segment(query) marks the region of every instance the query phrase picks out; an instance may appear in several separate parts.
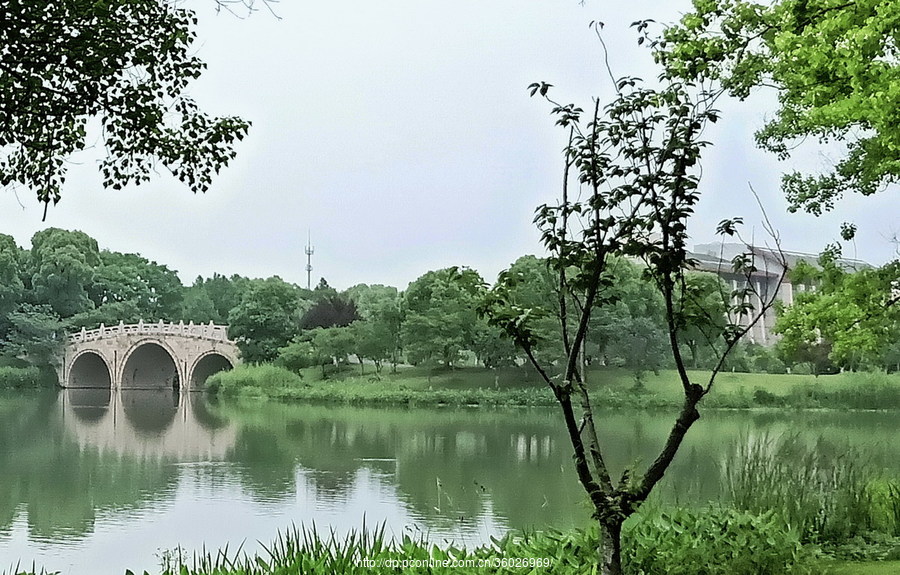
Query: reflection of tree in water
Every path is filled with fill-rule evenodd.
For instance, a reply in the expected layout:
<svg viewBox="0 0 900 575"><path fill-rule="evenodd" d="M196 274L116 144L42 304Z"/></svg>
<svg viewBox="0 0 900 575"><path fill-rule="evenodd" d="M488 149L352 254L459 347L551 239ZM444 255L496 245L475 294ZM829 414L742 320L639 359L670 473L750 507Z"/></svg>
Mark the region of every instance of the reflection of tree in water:
<svg viewBox="0 0 900 575"><path fill-rule="evenodd" d="M158 436L170 426L178 409L181 397L179 393L171 388L157 389L135 389L121 388L120 395L126 417L135 430L140 434L151 437Z"/></svg>
<svg viewBox="0 0 900 575"><path fill-rule="evenodd" d="M252 426L245 426L240 431L228 459L240 464L237 470L252 495L264 501L276 501L293 495L295 491L295 457L283 440L278 437L271 428Z"/></svg>
<svg viewBox="0 0 900 575"><path fill-rule="evenodd" d="M158 460L138 461L112 453L102 454L90 449L83 450L65 433L56 402L63 400L55 392L36 395L19 393L17 397L0 396L0 530L9 529L19 505L26 505L29 529L32 536L42 538L79 537L91 532L97 512L107 509L138 508L152 503L174 488L177 478L177 469Z"/></svg>
<svg viewBox="0 0 900 575"><path fill-rule="evenodd" d="M281 497L293 493L297 464L309 470L305 476L322 498L345 499L363 470L374 471L370 477L395 486L399 496L415 514L435 522L448 517L455 521L479 517L487 511L506 517L514 526L545 524L568 525L579 519L579 489L570 472L570 455L557 449L563 431L554 419L526 417L495 412L480 414L462 411L365 409L306 406L265 405L253 410L223 407L242 428L233 457L240 464L245 483L262 498L271 499L274 485L282 485Z"/></svg>
<svg viewBox="0 0 900 575"><path fill-rule="evenodd" d="M404 502L414 517L422 517L430 526L445 526L448 521L464 522L490 512L512 527L547 526L563 527L587 522L588 512L574 474L565 431L554 412L547 410L486 410L378 409L268 404L249 408L219 407L242 428L234 457L242 466L245 484L260 497L268 499L293 495L296 466L309 470L303 473L320 497L344 500L361 478L382 484ZM706 413L694 433L690 434L662 483L658 498L683 504L704 504L721 496L722 466L733 439L762 425L766 430L796 425L808 427L810 437L832 432L816 414L807 423L793 415L759 423L753 414ZM616 478L628 467L647 468L668 434L672 414L616 411L602 413L599 434L610 449L606 459ZM854 433L852 419L832 429L835 434ZM881 449L885 456L896 453L896 448ZM859 437L858 442L872 443L872 437ZM892 437L884 428L878 436Z"/></svg>
<svg viewBox="0 0 900 575"><path fill-rule="evenodd" d="M195 420L200 426L209 431L215 431L225 428L229 424L228 420L217 413L214 405L211 404L208 397L204 393L198 392L193 392L189 394L192 413Z"/></svg>

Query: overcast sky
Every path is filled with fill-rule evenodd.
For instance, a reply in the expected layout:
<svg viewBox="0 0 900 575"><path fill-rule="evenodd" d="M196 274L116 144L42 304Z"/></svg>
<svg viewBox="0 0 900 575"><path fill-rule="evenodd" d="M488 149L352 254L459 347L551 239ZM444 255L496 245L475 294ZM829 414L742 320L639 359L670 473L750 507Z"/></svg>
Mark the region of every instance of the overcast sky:
<svg viewBox="0 0 900 575"><path fill-rule="evenodd" d="M600 46L587 25L593 20L603 21L616 75L655 76L645 49L638 47L628 23L642 17L670 23L689 6L689 1L636 0L629 2L558 0L511 1L351 0L344 2L285 1L275 6L280 20L262 11L245 20L214 12L213 0L191 0L200 17L198 53L209 65L206 73L189 91L210 114L238 114L254 123L235 160L205 195L195 195L165 173L140 187L118 191L102 189L94 151L74 159L62 200L41 223L42 208L28 191L0 190L0 229L27 247L34 232L49 226L81 230L96 238L102 248L137 253L177 270L185 283L214 272L260 277L276 275L305 286L305 246L309 229L315 249L313 283L323 276L337 289L360 283L381 283L403 287L426 271L452 265L473 266L489 281L521 254L542 252L532 220L534 207L559 196L564 135L554 125L545 102L527 97L526 87L533 81L550 81L559 100L590 107L590 97L607 85ZM889 238L900 230L896 189L871 198L847 197L834 212L820 218L788 213L779 189L780 172L790 167L753 147L752 134L772 111L773 95L762 93L746 104L723 103L724 117L707 136L715 145L705 154L701 201L690 229L697 242L713 241L715 225L725 217L742 216L760 238L759 213L747 184L757 189L788 250L817 252L837 237L840 221L859 224L858 239L844 253L880 265L895 254ZM829 163L828 153L811 149L793 163L808 169Z"/></svg>

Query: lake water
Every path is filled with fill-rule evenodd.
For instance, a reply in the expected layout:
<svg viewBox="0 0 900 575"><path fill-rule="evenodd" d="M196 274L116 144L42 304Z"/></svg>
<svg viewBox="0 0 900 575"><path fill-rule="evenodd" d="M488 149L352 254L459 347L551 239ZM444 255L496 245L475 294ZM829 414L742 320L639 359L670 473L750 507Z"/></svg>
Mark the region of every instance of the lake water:
<svg viewBox="0 0 900 575"><path fill-rule="evenodd" d="M270 404L211 404L200 394L178 395L168 391L69 390L59 393L0 395L0 573L19 562L69 574L123 573L125 569L157 571L162 554L179 546L186 551L227 547L254 552L293 524L342 531L386 522L388 533L418 535L472 545L512 529L574 526L587 523L589 511L573 472L567 437L557 413L551 409L390 409ZM897 441L898 417L896 413L777 412L705 412L692 431L660 488L660 498L689 505L719 498L723 465L739 441L789 432L812 438L820 436L869 455L875 463L900 472L900 445ZM609 448L607 459L617 476L625 466L651 462L670 427L673 414L617 411L600 414L600 432Z"/></svg>

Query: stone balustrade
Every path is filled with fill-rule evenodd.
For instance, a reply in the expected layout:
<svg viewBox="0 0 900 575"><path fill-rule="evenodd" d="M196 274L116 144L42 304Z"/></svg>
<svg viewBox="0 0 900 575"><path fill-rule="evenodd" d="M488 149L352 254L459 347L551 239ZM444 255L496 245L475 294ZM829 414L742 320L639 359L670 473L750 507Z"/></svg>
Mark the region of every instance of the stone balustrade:
<svg viewBox="0 0 900 575"><path fill-rule="evenodd" d="M154 323L140 321L136 324L126 324L122 322L114 326L106 326L102 323L99 328L88 330L84 328L79 332L69 334L69 343L81 343L125 335L142 334L159 336L174 335L193 337L215 341L230 342L227 335L228 325L217 325L212 322L208 324L195 324L190 321L187 325L182 321L178 323L168 323L161 321Z"/></svg>

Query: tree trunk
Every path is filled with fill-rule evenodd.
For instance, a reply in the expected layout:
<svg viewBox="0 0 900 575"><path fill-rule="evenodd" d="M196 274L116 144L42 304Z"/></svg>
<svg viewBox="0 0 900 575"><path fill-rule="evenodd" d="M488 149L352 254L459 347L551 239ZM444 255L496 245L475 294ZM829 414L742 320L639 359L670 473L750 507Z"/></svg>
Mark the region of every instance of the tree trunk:
<svg viewBox="0 0 900 575"><path fill-rule="evenodd" d="M610 523L601 525L601 540L602 566L601 571L602 575L622 575L621 552L621 539L622 521L611 520Z"/></svg>

